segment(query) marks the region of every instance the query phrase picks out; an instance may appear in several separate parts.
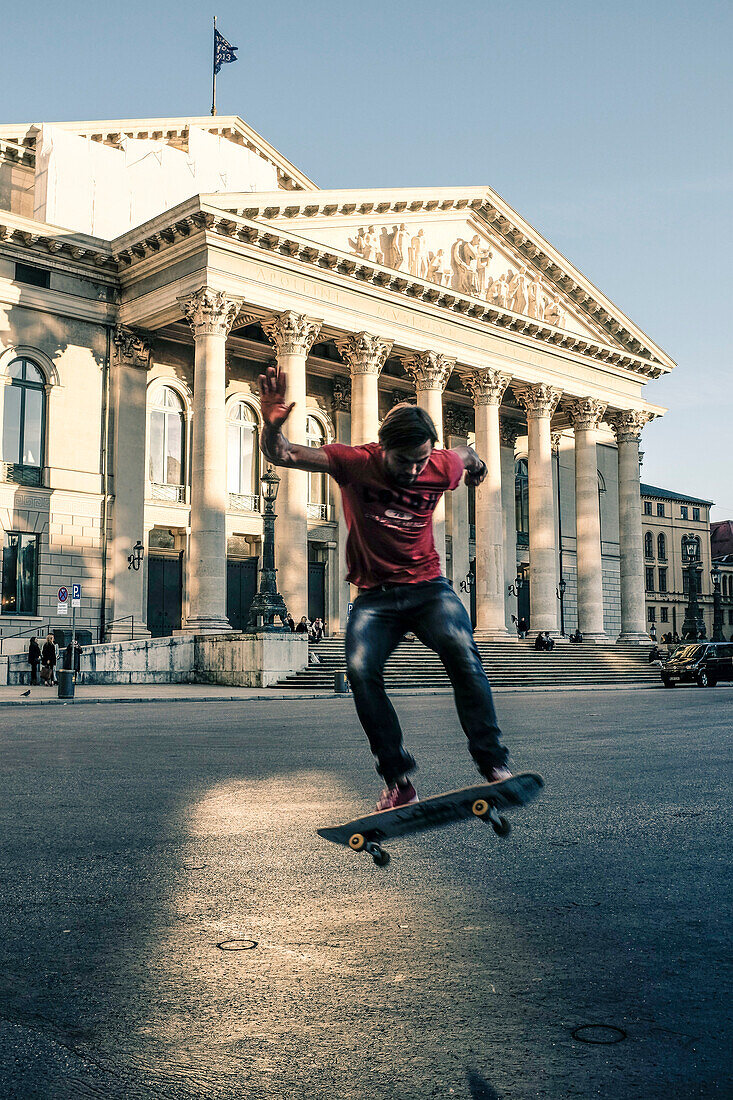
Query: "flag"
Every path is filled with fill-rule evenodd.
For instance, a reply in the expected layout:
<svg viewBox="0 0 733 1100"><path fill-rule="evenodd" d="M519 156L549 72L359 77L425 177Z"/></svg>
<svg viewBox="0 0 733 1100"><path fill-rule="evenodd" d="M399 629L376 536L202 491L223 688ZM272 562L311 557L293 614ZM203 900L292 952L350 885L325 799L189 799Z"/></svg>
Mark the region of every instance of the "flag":
<svg viewBox="0 0 733 1100"><path fill-rule="evenodd" d="M214 73L218 75L222 65L239 60L236 55L238 47L232 46L215 28L214 35Z"/></svg>

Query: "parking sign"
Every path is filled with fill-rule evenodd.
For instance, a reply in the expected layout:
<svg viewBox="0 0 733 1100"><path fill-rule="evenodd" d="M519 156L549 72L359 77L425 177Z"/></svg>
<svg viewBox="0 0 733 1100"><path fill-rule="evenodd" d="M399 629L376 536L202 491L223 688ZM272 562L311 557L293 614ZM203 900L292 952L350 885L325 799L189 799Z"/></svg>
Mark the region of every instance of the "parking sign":
<svg viewBox="0 0 733 1100"><path fill-rule="evenodd" d="M72 586L72 590L71 597L72 607L80 607L81 603L81 584L74 584Z"/></svg>

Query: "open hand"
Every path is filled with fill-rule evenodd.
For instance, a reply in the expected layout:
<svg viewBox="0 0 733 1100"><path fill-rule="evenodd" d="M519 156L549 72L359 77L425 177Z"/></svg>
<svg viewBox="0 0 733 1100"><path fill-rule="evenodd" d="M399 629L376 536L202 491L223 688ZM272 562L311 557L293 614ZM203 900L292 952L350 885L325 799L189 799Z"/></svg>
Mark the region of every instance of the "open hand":
<svg viewBox="0 0 733 1100"><path fill-rule="evenodd" d="M296 403L286 404L287 375L273 367L268 367L266 373L258 377L258 382L263 420L268 427L278 430L287 419Z"/></svg>

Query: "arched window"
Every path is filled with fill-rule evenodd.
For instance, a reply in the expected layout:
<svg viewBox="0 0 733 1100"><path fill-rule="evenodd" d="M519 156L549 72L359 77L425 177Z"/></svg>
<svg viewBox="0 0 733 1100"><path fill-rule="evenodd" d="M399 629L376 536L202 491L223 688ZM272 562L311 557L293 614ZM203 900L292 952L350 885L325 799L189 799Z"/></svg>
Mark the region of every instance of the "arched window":
<svg viewBox="0 0 733 1100"><path fill-rule="evenodd" d="M308 513L311 518L328 519L328 487L326 474L308 473ZM308 447L321 448L326 442L326 434L323 426L315 416L308 415L306 419L306 440Z"/></svg>
<svg viewBox="0 0 733 1100"><path fill-rule="evenodd" d="M41 469L44 464L44 437L46 408L45 377L37 365L29 359L23 357L12 360L8 368L8 375L12 381L6 388L4 398L2 434L2 460L10 466L9 474L12 480L22 484L41 485Z"/></svg>
<svg viewBox="0 0 733 1100"><path fill-rule="evenodd" d="M721 592L723 597L728 597L728 578L726 574L723 574L722 578L721 587Z"/></svg>
<svg viewBox="0 0 733 1100"><path fill-rule="evenodd" d="M528 480L528 463L526 458L520 458L515 463L515 517L517 536L517 540L520 545L528 545L529 527Z"/></svg>
<svg viewBox="0 0 733 1100"><path fill-rule="evenodd" d="M657 537L657 556L660 561L665 561L667 557L666 548L666 537L664 533L659 533Z"/></svg>
<svg viewBox="0 0 733 1100"><path fill-rule="evenodd" d="M644 536L644 552L645 558L652 559L654 558L654 542L652 532L647 531Z"/></svg>
<svg viewBox="0 0 733 1100"><path fill-rule="evenodd" d="M151 409L150 424L149 480L155 485L181 488L184 484L185 456L185 417L183 403L178 394L170 387L162 387L155 395ZM182 499L182 492L174 494L178 499Z"/></svg>
<svg viewBox="0 0 733 1100"><path fill-rule="evenodd" d="M256 414L251 406L242 400L231 406L228 419L228 490L230 494L253 498L250 506L254 511L254 500L259 494L259 461L258 422Z"/></svg>

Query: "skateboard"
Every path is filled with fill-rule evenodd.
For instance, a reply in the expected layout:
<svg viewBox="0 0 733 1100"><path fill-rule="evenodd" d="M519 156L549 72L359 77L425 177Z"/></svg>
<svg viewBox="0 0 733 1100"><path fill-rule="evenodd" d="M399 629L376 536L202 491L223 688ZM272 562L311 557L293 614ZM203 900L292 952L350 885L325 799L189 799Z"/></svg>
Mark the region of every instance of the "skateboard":
<svg viewBox="0 0 733 1100"><path fill-rule="evenodd" d="M390 861L390 856L381 843L386 840L439 827L459 820L474 818L491 825L498 837L506 837L512 827L501 811L517 808L527 804L538 796L544 785L542 776L532 773L519 773L506 780L472 786L440 794L409 805L371 813L340 825L318 828L318 835L334 843L343 845L356 852L364 852L371 855L376 865L384 866Z"/></svg>

